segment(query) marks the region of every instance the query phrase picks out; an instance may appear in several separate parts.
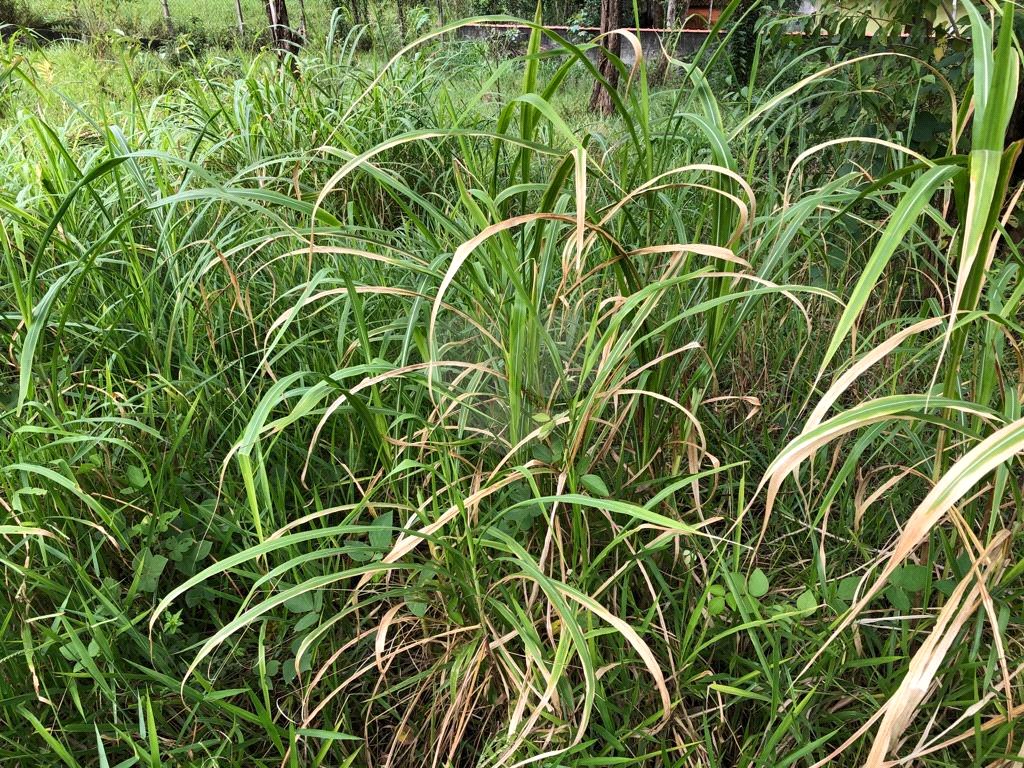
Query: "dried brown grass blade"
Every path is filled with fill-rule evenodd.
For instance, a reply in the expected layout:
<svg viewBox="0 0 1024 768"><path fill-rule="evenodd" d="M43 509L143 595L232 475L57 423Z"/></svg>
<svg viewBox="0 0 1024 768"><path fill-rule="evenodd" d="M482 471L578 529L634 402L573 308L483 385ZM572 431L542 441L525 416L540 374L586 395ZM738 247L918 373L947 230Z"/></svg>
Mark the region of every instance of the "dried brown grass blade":
<svg viewBox="0 0 1024 768"><path fill-rule="evenodd" d="M908 520L887 563L873 584L847 615L829 638L815 654L801 672L802 677L823 652L854 620L864 609L872 597L880 591L896 569L916 547L920 545L951 508L959 502L968 491L984 477L1024 449L1024 419L1020 419L998 430L979 443L953 465L935 485Z"/></svg>
<svg viewBox="0 0 1024 768"><path fill-rule="evenodd" d="M958 585L937 617L936 624L910 662L907 673L897 690L883 706L885 711L864 768L882 768L886 757L897 745L901 736L916 714L920 705L925 699L950 649L964 626L975 614L982 603L986 582L998 574L1004 562L1009 534L1005 529L995 536L970 573Z"/></svg>

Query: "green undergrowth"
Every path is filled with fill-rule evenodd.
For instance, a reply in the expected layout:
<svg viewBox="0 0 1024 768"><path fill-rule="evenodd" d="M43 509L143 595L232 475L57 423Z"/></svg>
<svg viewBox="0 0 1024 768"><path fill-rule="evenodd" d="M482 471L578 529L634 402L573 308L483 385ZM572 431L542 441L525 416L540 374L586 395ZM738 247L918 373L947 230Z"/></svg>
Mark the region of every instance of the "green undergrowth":
<svg viewBox="0 0 1024 768"><path fill-rule="evenodd" d="M525 57L487 64L475 48L445 45L441 28L384 62L359 55L358 33L332 35L284 68L272 56L153 67L160 78L102 106L47 87L45 56L10 47L3 64L0 189L0 761L14 765L762 766L859 765L900 758L925 766L997 765L1020 750L1021 566L1021 258L1013 237L1017 190L1008 182L1019 146L1003 147L1021 59L1003 8L972 10L970 76L956 83L905 54L853 52L829 65L823 46L754 69L744 91L723 89L724 46L658 72L623 67L612 116L594 117L583 106L599 73L576 44L536 29ZM927 109L950 120L942 147L907 147L908 126L865 107L835 118L837 94L868 104L878 82L914 93L923 70L935 78Z"/></svg>

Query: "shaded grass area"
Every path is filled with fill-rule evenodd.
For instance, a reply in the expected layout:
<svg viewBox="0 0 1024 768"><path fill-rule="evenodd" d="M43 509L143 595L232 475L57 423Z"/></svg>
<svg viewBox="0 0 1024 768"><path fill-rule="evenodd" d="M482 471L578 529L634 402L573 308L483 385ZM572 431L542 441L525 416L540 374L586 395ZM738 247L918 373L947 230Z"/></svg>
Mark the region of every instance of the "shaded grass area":
<svg viewBox="0 0 1024 768"><path fill-rule="evenodd" d="M901 756L927 766L993 764L1022 748L1012 722L1020 707L1021 311L1020 253L1006 231L1019 194L1007 184L1017 148L1002 149L1020 62L1009 29L973 15L973 95L950 89L950 147L938 163L905 148L906 125L881 125L864 109L834 121L835 99L855 105L878 86L857 63L766 62L755 99L709 83L719 49L693 64L673 62L667 82L626 68L611 118L595 121L581 106L598 73L567 40L542 54L538 32L525 59L488 64L475 49L421 43L385 63L358 56L355 36L330 38L299 61L300 80L271 58L195 61L181 68L121 50L117 104L83 104L46 75L82 49L27 55L12 46L3 65L5 159L0 169L0 329L0 572L0 758L13 764L122 765L858 765ZM905 60L892 59L887 85L918 80Z"/></svg>
<svg viewBox="0 0 1024 768"><path fill-rule="evenodd" d="M243 36L238 35L238 14L234 0L166 0L171 20L171 29L167 26L161 0L15 0L15 7L30 25L82 33L90 37L114 33L154 40L177 39L199 46L229 46L263 40L268 28L265 4L258 0L241 0ZM321 40L329 31L334 6L322 0L311 0L305 3L305 18L300 11L297 3L293 3L294 25L297 30L305 19L308 29Z"/></svg>

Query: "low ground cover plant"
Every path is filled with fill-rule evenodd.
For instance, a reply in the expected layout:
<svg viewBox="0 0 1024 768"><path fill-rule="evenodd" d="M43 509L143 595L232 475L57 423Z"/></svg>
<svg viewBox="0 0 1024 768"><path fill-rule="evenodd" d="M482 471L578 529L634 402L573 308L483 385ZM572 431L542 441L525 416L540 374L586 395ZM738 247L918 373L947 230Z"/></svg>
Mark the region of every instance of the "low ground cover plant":
<svg viewBox="0 0 1024 768"><path fill-rule="evenodd" d="M601 75L582 45L543 28L539 10L523 57L495 60L437 27L385 60L362 54L358 28L329 35L290 66L269 52L245 60L208 58L162 75L149 92L128 90L106 109L83 108L47 84L45 58L10 44L2 64L0 218L0 758L13 765L743 766L1012 764L1020 750L1022 461L1019 186L1011 180L1020 145L1007 136L1021 65L1011 6L969 6L962 79L907 51L835 51L825 40L730 87L720 69L729 47L714 36L692 61L623 64L610 118L582 107ZM877 86L920 92L937 129L915 135L916 107L885 112Z"/></svg>

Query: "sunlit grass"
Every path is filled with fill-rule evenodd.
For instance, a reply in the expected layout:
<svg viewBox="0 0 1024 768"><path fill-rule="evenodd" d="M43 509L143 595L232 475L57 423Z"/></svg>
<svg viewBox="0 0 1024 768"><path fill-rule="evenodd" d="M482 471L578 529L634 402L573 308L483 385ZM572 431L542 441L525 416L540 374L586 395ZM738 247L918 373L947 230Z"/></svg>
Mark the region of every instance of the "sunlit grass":
<svg viewBox="0 0 1024 768"><path fill-rule="evenodd" d="M900 144L903 127L853 123L821 144L793 138L864 59L770 79L756 100L720 90L714 71L674 61L664 87L626 69L613 116L599 122L581 109L597 71L579 48L557 37L545 53L537 30L525 58L488 67L477 49L420 41L387 61L356 57L358 30L303 55L298 80L273 57L170 68L159 89L129 91L106 110L47 89L45 55L8 50L2 91L40 108L4 109L3 139L19 149L0 164L0 328L0 541L0 757L13 764L122 765L879 765L896 757L925 765L990 764L1022 746L1010 722L1020 711L1021 368L1020 255L1004 231L1018 192L1006 184L1017 150L1001 151L1019 62L1011 33L974 13L974 90L949 94L963 140L943 158L926 158Z"/></svg>

